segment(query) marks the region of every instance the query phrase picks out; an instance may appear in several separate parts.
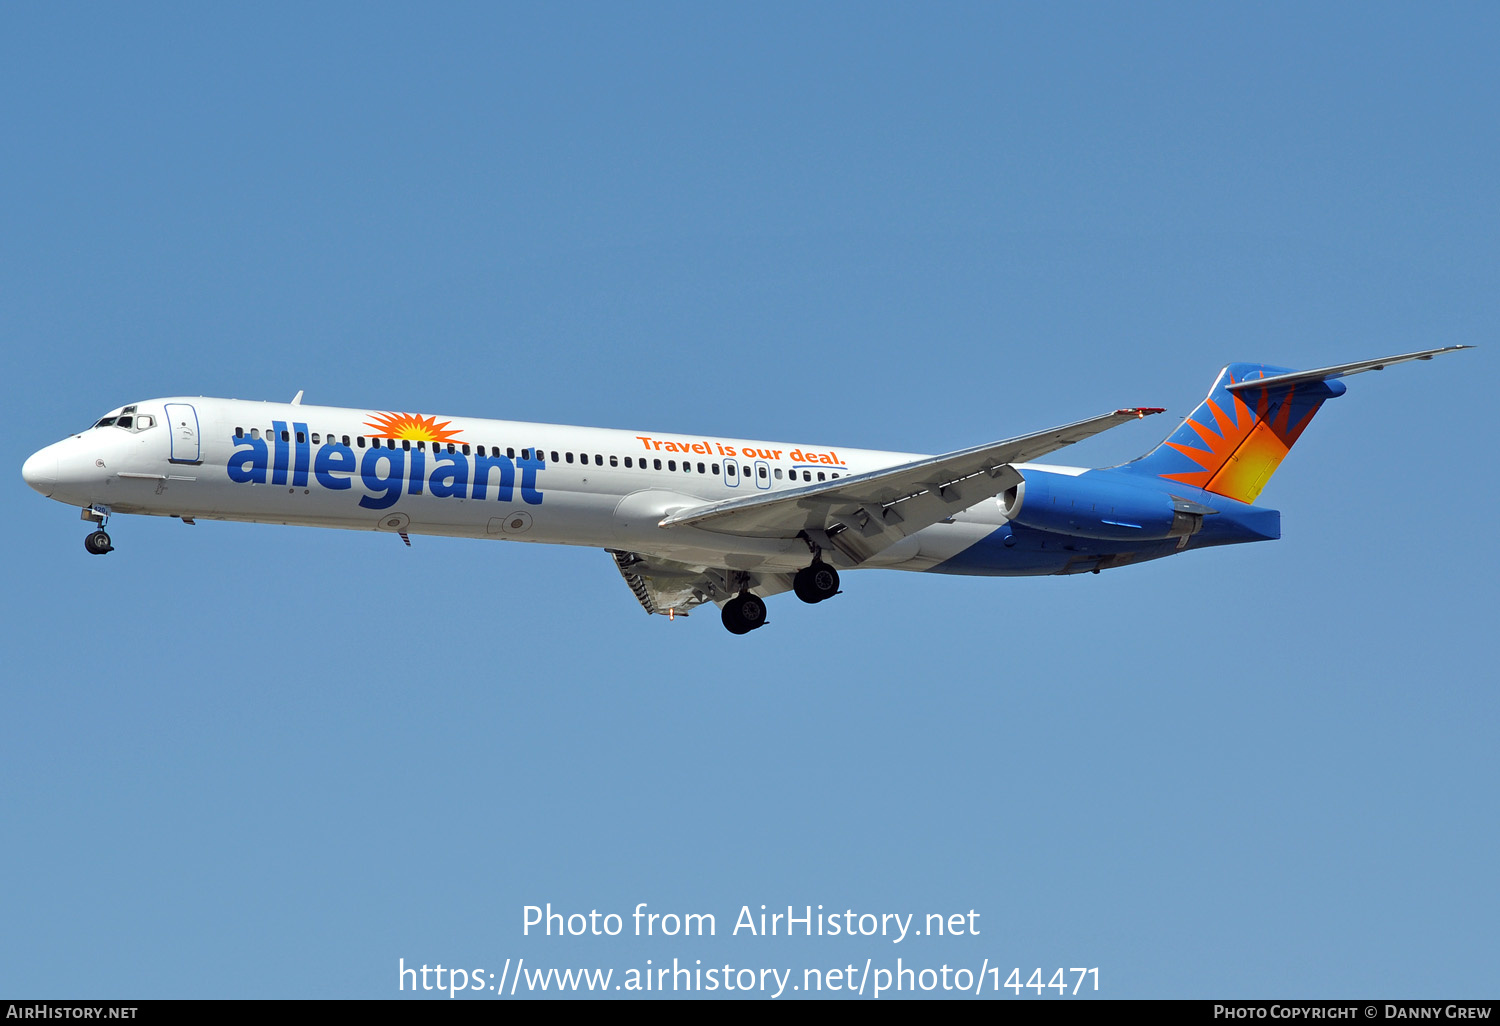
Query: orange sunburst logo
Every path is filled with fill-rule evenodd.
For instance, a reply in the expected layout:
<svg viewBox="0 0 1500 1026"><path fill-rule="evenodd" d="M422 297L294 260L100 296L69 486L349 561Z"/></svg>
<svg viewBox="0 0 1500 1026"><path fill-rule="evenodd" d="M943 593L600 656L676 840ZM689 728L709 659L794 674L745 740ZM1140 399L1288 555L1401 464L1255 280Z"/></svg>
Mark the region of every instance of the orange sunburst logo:
<svg viewBox="0 0 1500 1026"><path fill-rule="evenodd" d="M1226 393L1230 409L1229 413L1211 396L1197 413L1211 412L1214 424L1208 425L1190 417L1186 422L1202 441L1203 448L1168 440L1166 444L1198 464L1203 470L1160 475L1166 479L1181 482L1246 503L1254 501L1322 403L1314 402L1296 424L1291 424L1295 388L1289 389L1273 411L1270 407L1270 389L1258 390L1257 409L1253 412L1237 393Z"/></svg>
<svg viewBox="0 0 1500 1026"><path fill-rule="evenodd" d="M402 413L381 413L373 416L365 425L373 430L374 437L386 437L399 440L423 441L444 443L461 441L459 430L447 430L451 421L436 422L436 418Z"/></svg>

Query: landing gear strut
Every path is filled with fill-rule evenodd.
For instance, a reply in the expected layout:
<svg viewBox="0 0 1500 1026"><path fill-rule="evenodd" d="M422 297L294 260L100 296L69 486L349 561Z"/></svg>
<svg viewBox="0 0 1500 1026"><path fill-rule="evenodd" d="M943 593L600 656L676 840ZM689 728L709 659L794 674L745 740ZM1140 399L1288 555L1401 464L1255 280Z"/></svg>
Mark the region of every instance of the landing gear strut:
<svg viewBox="0 0 1500 1026"><path fill-rule="evenodd" d="M745 590L725 604L722 611L722 620L726 629L737 635L745 634L765 624L766 608L762 599Z"/></svg>
<svg viewBox="0 0 1500 1026"><path fill-rule="evenodd" d="M817 559L811 565L797 572L793 580L793 589L798 598L807 603L818 603L838 593L839 587L839 575L833 567Z"/></svg>
<svg viewBox="0 0 1500 1026"><path fill-rule="evenodd" d="M102 555L112 551L112 543L109 534L103 529L107 524L110 514L109 507L96 504L83 508L81 520L97 524L97 528L85 538L85 548L91 554Z"/></svg>

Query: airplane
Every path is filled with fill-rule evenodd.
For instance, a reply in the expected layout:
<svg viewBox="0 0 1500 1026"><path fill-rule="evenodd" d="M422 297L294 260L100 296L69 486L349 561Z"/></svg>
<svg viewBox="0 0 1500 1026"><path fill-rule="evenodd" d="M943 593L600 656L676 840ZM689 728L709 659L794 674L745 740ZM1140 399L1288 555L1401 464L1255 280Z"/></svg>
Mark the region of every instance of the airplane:
<svg viewBox="0 0 1500 1026"><path fill-rule="evenodd" d="M25 460L24 481L44 496L78 507L95 529L84 539L87 552L102 555L114 549L105 524L117 513L388 532L410 546L412 534L578 545L605 549L645 612L676 619L709 602L720 606L723 625L737 636L765 626L765 597L790 590L805 603L820 603L840 593L842 570L881 568L963 575L1018 576L1093 573L1212 546L1277 539L1281 513L1253 502L1325 400L1344 394L1347 376L1473 347L1460 345L1304 371L1243 362L1225 366L1202 403L1155 449L1131 462L1098 470L1030 462L1117 425L1163 412L1159 407L1126 408L1054 428L935 456L655 431L645 432L302 405L301 391L288 403L180 396L130 403Z"/></svg>

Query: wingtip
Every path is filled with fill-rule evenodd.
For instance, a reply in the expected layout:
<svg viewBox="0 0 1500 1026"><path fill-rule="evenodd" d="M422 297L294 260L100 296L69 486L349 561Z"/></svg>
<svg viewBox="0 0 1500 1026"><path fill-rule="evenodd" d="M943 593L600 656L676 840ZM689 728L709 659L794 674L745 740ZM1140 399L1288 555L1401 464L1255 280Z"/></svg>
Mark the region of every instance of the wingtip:
<svg viewBox="0 0 1500 1026"><path fill-rule="evenodd" d="M1122 415L1133 416L1140 418L1165 412L1165 408L1157 408L1141 407L1139 408L1130 408L1120 409L1116 411L1116 415Z"/></svg>

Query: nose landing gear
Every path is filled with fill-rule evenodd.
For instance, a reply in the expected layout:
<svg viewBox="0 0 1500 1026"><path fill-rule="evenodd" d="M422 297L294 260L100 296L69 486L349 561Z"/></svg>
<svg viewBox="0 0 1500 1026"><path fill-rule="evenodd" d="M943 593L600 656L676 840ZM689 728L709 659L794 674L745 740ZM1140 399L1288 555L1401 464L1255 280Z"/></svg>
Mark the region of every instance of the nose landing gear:
<svg viewBox="0 0 1500 1026"><path fill-rule="evenodd" d="M103 529L107 523L110 513L108 507L94 505L83 508L81 519L98 525L98 529L89 534L85 539L85 548L90 554L103 555L113 550L110 535Z"/></svg>

